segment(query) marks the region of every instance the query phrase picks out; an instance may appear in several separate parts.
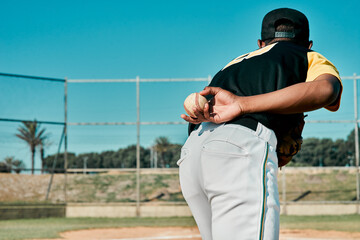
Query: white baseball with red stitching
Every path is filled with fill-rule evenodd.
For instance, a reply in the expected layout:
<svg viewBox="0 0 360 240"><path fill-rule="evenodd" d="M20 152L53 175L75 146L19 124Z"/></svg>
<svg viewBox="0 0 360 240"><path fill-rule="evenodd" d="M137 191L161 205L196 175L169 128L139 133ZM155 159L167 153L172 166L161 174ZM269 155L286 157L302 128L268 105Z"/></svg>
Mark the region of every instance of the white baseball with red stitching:
<svg viewBox="0 0 360 240"><path fill-rule="evenodd" d="M188 115L194 118L196 118L196 116L194 114L193 108L195 107L201 110L203 110L206 102L207 102L207 99L203 96L198 93L192 93L185 99L184 104L184 108Z"/></svg>

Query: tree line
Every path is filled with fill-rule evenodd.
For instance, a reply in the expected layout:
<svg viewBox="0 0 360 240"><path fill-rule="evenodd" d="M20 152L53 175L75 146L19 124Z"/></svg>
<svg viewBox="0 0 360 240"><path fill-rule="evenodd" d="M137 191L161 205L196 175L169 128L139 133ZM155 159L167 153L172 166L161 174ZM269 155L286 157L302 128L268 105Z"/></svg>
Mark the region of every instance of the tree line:
<svg viewBox="0 0 360 240"><path fill-rule="evenodd" d="M301 150L293 159L288 166L355 166L355 132L353 129L346 139L340 139L334 140L327 138L310 138L304 139ZM67 154L68 162L68 168L136 168L136 145L131 145L114 151L106 151L99 153L85 153L77 155L71 152ZM34 171L35 154L37 150L40 152L42 173L45 168L47 172L54 168L58 172L63 172L64 166L64 153L49 155L45 157L45 149L50 145L49 140L49 135L45 133L46 129L41 127L36 121L30 122L23 122L15 135L27 144L31 153L31 165L32 175ZM176 163L180 156L181 148L180 144L171 143L167 137L160 137L155 140L155 144L150 148L140 147L140 164L142 168L158 167L159 168L177 167ZM6 157L0 164L0 172L14 172L19 173L26 167L22 160L15 159L14 157Z"/></svg>
<svg viewBox="0 0 360 240"><path fill-rule="evenodd" d="M355 157L355 130L352 130L346 139L340 139L334 140L327 138L310 138L304 139L301 150L293 159L288 166L355 166L356 162Z"/></svg>
<svg viewBox="0 0 360 240"><path fill-rule="evenodd" d="M68 168L136 168L136 145L129 145L131 146L115 151L106 151L99 153L86 153L77 155L73 153L67 153L68 164ZM169 141L167 137L160 137L156 139L155 144L152 148L145 148L140 145L140 164L141 168L148 168L152 167L165 168L172 168L177 166L176 163L179 158L182 145L178 144L174 144ZM56 172L63 172L64 164L64 153L60 153L56 158L56 154L47 156L44 160L44 167L50 169L54 166ZM55 158L57 163L54 164Z"/></svg>
<svg viewBox="0 0 360 240"><path fill-rule="evenodd" d="M288 166L324 166L355 166L355 152L354 129L346 139L340 139L334 140L327 138L310 138L304 139L301 150L293 159ZM83 168L83 163L87 158L87 168L136 168L136 146L134 145L129 146L129 147L115 151L108 151L100 153L92 153L80 154L77 156L73 153L68 154L69 168ZM157 167L177 167L176 163L180 156L181 149L181 145L170 143L166 137L161 137L157 139L153 151L158 151L158 163ZM141 167L143 168L147 168L151 167L151 149L141 147L140 157ZM55 155L52 155L45 158L45 165L49 167L53 160ZM63 154L58 159L57 167L62 169L64 165Z"/></svg>

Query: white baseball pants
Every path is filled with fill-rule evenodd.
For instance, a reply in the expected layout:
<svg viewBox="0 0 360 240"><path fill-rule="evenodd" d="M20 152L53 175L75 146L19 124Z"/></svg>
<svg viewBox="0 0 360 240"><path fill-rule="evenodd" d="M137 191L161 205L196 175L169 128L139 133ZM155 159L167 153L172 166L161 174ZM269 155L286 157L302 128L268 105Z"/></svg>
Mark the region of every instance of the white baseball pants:
<svg viewBox="0 0 360 240"><path fill-rule="evenodd" d="M198 129L192 132L182 149L180 161L178 160L180 180L183 195L191 210L200 231L203 240L277 240L279 236L279 214L280 210L277 183L277 170L278 166L276 152L276 137L274 132L259 123L256 132L246 127L232 124L224 125L225 124L202 123Z"/></svg>

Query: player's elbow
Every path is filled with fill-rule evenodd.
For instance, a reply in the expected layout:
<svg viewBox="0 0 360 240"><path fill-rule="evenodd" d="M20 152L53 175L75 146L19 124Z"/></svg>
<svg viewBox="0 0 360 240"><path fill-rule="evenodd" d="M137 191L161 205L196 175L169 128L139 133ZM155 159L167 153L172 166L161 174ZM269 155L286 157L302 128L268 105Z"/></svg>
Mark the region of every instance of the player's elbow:
<svg viewBox="0 0 360 240"><path fill-rule="evenodd" d="M325 106L329 106L334 104L337 100L340 94L341 90L341 86L340 82L335 76L328 74L327 74L326 78L322 79L320 88L321 87L320 91L322 96L322 105Z"/></svg>

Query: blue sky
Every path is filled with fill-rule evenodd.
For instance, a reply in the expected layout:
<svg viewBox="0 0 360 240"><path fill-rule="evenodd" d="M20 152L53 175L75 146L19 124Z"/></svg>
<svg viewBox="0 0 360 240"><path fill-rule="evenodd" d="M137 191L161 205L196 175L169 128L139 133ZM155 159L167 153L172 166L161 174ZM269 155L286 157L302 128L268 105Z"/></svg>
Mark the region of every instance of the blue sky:
<svg viewBox="0 0 360 240"><path fill-rule="evenodd" d="M35 1L14 1L0 1L2 12L0 16L0 72L73 79L136 78L187 78L212 76L233 58L257 48L256 42L259 37L262 18L268 11L280 7L288 7L298 9L306 14L310 23L310 37L314 42L313 49L323 54L337 66L341 76L350 76L354 73L360 74L360 65L357 59L360 54L360 20L353 10L360 9L360 1L238 1L91 1ZM115 84L83 84L71 83L69 87L69 122L136 121L135 83ZM0 118L38 119L46 121L63 121L63 87L62 83L38 82L11 78L0 78ZM205 86L205 83L141 83L141 121L181 121L182 101L191 92L199 91ZM69 151L78 153L92 151L114 150L136 143L135 127L116 126L112 127L69 127ZM0 160L7 156L13 156L24 161L29 166L30 155L26 145L14 137L18 124L0 122ZM186 138L186 126L142 126L141 145L150 146L158 136L168 136L172 142L183 143ZM322 110L311 113L308 119L353 119L353 82L348 80L344 82L342 107L338 113L332 113ZM354 126L350 124L308 124L303 132L305 137L316 137L345 138ZM51 135L52 144L48 149L48 154L53 154L60 137L61 127L44 125Z"/></svg>

